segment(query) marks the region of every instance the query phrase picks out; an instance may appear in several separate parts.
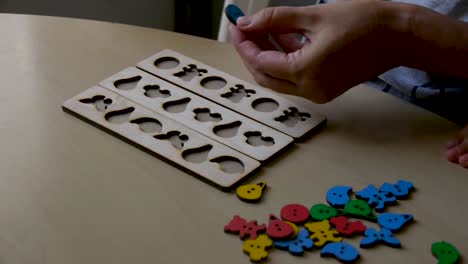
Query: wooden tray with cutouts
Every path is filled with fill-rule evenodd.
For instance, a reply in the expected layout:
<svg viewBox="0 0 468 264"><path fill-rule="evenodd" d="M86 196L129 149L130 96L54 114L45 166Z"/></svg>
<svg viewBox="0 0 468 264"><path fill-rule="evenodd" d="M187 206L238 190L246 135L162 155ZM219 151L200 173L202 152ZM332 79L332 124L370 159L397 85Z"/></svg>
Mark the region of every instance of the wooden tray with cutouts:
<svg viewBox="0 0 468 264"><path fill-rule="evenodd" d="M254 159L195 131L173 120L154 112L103 87L95 86L66 101L63 105L64 110L120 138L162 158L182 168L223 189L227 190L259 167L260 163Z"/></svg>
<svg viewBox="0 0 468 264"><path fill-rule="evenodd" d="M174 120L245 154L260 161L265 161L294 141L291 137L215 103L145 72L134 67L130 67L101 82L100 85L156 112Z"/></svg>
<svg viewBox="0 0 468 264"><path fill-rule="evenodd" d="M171 50L164 50L138 63L137 67L149 72L150 73L165 79L201 96L254 119L262 123L278 130L297 139L300 138L319 125L326 121L326 118L322 115L309 108L297 106L294 102L286 98L261 87L253 85L221 71Z"/></svg>
<svg viewBox="0 0 468 264"><path fill-rule="evenodd" d="M224 190L230 190L255 172L265 162L275 157L296 140L326 121L325 117L308 108L296 105L291 101L264 88L250 84L220 71L170 50L164 50L135 65L131 66L99 82L99 86L94 86L66 101L62 106L64 111L92 124L99 128L160 158Z"/></svg>

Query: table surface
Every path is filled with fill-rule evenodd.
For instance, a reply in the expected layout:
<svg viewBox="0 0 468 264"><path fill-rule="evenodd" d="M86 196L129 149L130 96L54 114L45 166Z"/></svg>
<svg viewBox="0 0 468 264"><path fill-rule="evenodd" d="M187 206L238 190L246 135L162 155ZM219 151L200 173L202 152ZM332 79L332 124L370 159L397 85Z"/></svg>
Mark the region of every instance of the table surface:
<svg viewBox="0 0 468 264"><path fill-rule="evenodd" d="M372 249L361 249L361 263L437 263L430 250L432 242L444 240L455 244L461 252L468 252L468 217L465 193L468 186L468 171L445 160L445 143L461 128L433 114L363 85L358 86L331 103L314 107L328 117L328 124L324 129L297 144L263 168L251 180L265 180L269 186L260 204L246 204L237 199L234 193L221 192L174 167L62 111L60 106L63 102L111 75L165 48L170 48L249 82L253 82L231 45L214 41L170 32L118 24L73 19L20 15L0 14L0 67L2 86L0 97L0 130L0 263L17 263L249 263L248 258L242 251L242 242L237 236L223 233L223 228L235 214L265 223L270 213L278 214L282 206L291 203L302 203L308 207L325 201L326 190L335 185L349 185L358 190L370 184L378 185L403 179L414 182L417 189L408 200L404 200L388 211L414 214L415 222L397 235L404 248L396 249L381 245ZM278 249L270 252L269 263L337 263L335 259L321 258L316 248L300 259ZM358 245L360 239L347 239L351 244ZM295 98L300 104L306 100Z"/></svg>

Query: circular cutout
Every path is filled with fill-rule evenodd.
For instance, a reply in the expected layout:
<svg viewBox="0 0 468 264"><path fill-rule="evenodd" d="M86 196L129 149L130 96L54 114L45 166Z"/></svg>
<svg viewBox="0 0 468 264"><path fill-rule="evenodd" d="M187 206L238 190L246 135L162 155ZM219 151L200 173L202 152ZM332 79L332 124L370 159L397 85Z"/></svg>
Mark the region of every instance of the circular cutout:
<svg viewBox="0 0 468 264"><path fill-rule="evenodd" d="M279 108L279 104L275 100L268 98L260 98L258 99L257 99L252 102L252 106L256 111L263 112L272 112Z"/></svg>
<svg viewBox="0 0 468 264"><path fill-rule="evenodd" d="M223 88L227 84L226 80L220 77L216 76L210 76L201 80L200 84L205 88L208 89L213 89L211 90L219 89Z"/></svg>
<svg viewBox="0 0 468 264"><path fill-rule="evenodd" d="M154 64L157 68L164 69L171 69L176 67L181 63L176 58L170 57L161 57L163 58L158 58L154 63Z"/></svg>

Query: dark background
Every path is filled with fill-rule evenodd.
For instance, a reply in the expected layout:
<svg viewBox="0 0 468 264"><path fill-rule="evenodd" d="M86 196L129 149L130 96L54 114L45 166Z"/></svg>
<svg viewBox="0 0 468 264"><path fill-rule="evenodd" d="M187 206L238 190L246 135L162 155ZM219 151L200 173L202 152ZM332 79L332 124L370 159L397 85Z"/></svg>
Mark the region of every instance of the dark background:
<svg viewBox="0 0 468 264"><path fill-rule="evenodd" d="M134 25L155 28L183 33L207 38L216 39L218 33L220 20L224 3L223 0L150 0L32 0L0 0L0 13L13 13L43 15L89 19ZM314 4L315 0L296 0L292 1L284 0L272 0L269 6L289 5L293 6Z"/></svg>

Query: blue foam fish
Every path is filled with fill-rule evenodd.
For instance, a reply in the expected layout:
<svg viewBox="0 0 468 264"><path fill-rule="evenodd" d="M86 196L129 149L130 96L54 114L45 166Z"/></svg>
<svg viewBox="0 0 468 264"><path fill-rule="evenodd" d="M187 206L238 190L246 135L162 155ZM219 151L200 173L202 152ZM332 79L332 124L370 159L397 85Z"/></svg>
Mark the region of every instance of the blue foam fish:
<svg viewBox="0 0 468 264"><path fill-rule="evenodd" d="M343 242L334 242L326 245L322 248L321 252L321 256L333 256L337 258L339 260L343 262L353 262L359 259L360 255L357 249L350 244Z"/></svg>
<svg viewBox="0 0 468 264"><path fill-rule="evenodd" d="M379 225L383 228L389 229L393 232L397 232L398 231L405 225L413 220L413 215L409 214L386 213L383 213L378 216L377 221Z"/></svg>

